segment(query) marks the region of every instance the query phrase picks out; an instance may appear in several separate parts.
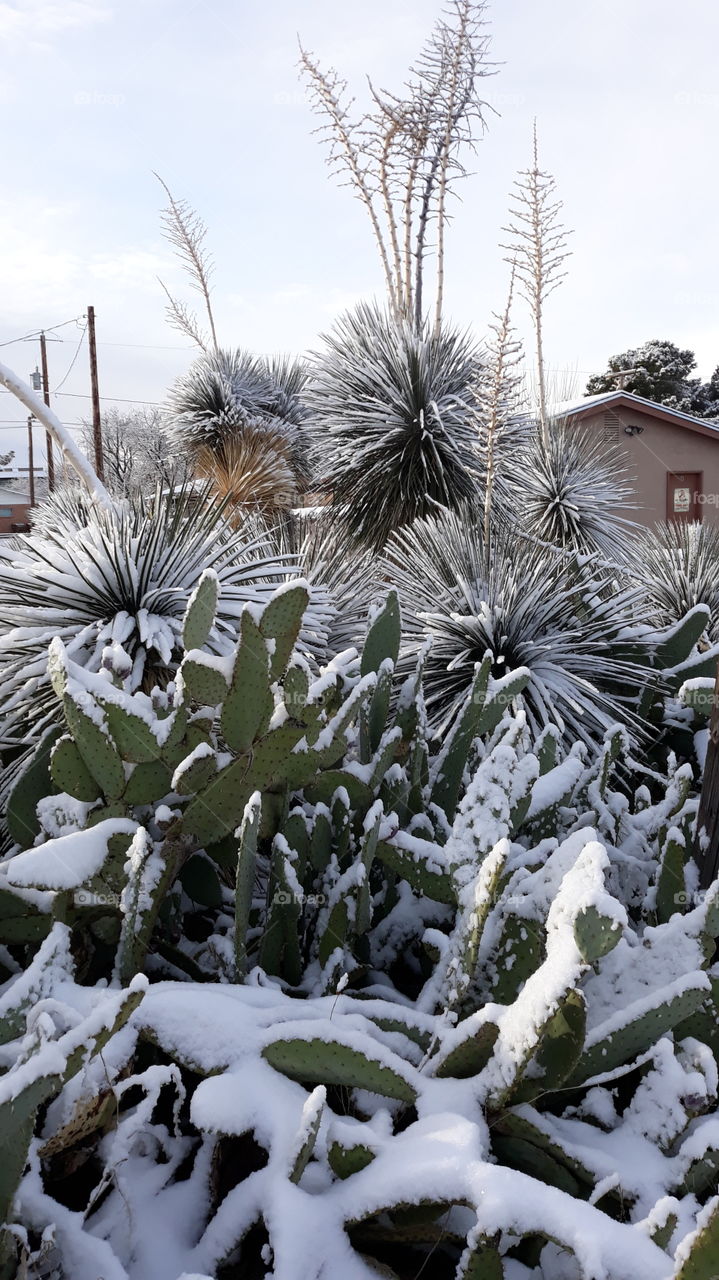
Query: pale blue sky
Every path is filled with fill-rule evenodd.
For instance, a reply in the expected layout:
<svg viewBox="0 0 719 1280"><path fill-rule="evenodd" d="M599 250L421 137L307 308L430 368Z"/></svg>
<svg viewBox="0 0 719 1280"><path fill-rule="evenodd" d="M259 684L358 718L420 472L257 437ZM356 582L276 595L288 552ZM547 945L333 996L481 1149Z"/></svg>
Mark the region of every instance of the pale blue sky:
<svg viewBox="0 0 719 1280"><path fill-rule="evenodd" d="M166 325L158 273L180 292L184 281L159 230L162 196L153 169L203 214L215 263L216 310L223 344L299 352L311 347L341 308L382 288L364 212L329 179L296 69L296 32L323 61L335 64L361 91L365 71L390 88L399 84L439 9L439 0L366 0L353 5L317 0L0 0L0 343L96 309L102 395L157 401L193 356L185 340ZM714 0L496 0L488 7L498 74L486 83L486 97L497 109L465 185L447 247L447 313L482 336L507 284L499 243L513 176L528 160L532 120L537 115L543 163L555 174L573 237L568 276L547 313L548 358L563 389L575 370L578 387L614 352L658 336L696 349L704 377L719 363L719 259L716 246L719 97L719 7ZM55 406L71 424L87 411L88 373L84 346ZM52 388L69 367L80 332L73 324L59 331L65 342L49 346ZM0 358L24 375L35 365L37 347L28 343L0 347ZM0 395L0 445L16 442L8 420L25 420L15 401Z"/></svg>

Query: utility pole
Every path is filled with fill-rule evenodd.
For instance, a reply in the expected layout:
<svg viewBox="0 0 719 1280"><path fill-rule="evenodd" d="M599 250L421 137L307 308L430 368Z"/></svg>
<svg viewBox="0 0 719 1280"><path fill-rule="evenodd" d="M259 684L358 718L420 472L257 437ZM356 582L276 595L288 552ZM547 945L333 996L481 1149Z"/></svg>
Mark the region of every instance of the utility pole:
<svg viewBox="0 0 719 1280"><path fill-rule="evenodd" d="M95 470L100 481L104 481L104 470L100 405L98 382L94 307L88 305L87 312L88 340L91 384L93 427L93 435L95 462Z"/></svg>
<svg viewBox="0 0 719 1280"><path fill-rule="evenodd" d="M49 408L50 402L46 341L45 334L42 330L40 336L41 364L44 402ZM46 430L46 446L48 481L48 492L53 493L55 486L55 475L52 436Z"/></svg>
<svg viewBox="0 0 719 1280"><path fill-rule="evenodd" d="M35 488L34 465L33 437L32 428L34 417L30 415L27 422L28 430L28 452L29 474L29 485L30 507L34 507L35 503Z"/></svg>

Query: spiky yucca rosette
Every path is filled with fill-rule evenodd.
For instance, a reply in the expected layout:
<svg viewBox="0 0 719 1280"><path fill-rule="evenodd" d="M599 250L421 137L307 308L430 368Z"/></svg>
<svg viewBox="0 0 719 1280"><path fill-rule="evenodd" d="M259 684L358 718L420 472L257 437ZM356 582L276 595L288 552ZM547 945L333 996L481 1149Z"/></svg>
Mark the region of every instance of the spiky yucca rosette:
<svg viewBox="0 0 719 1280"><path fill-rule="evenodd" d="M515 471L512 479L514 513L521 528L556 546L565 547L584 555L596 553L622 561L637 527L624 513L632 509L632 488L626 455L613 442L566 423L554 423L547 446L537 432L532 434L514 461Z"/></svg>
<svg viewBox="0 0 719 1280"><path fill-rule="evenodd" d="M719 642L719 526L695 522L672 522L660 524L643 532L633 549L630 572L645 592L647 600L659 622L665 625L677 621L698 604L707 604L711 611L708 632L711 643Z"/></svg>
<svg viewBox="0 0 719 1280"><path fill-rule="evenodd" d="M596 743L616 720L636 725L631 713L637 690L652 677L645 667L616 656L629 630L637 627L645 617L639 589L614 590L606 571L581 569L576 558L550 548L505 525L493 529L489 549L485 546L480 515L470 507L419 522L392 537L383 559L383 571L398 586L406 634L405 662L409 667L428 636L433 642L426 663L425 692L430 723L439 735L453 722L471 687L476 665L489 649L493 656L492 674L496 680L523 666L531 675L521 699L534 732L553 723L565 737Z"/></svg>
<svg viewBox="0 0 719 1280"><path fill-rule="evenodd" d="M243 604L264 602L280 584L298 575L297 561L272 545L267 535L256 528L238 529L228 518L228 502L218 499L207 486L118 502L104 511L80 493L60 495L40 510L39 529L4 548L0 554L0 696L3 712L0 734L3 745L30 745L59 712L47 675L47 647L53 636L61 637L74 661L95 671L101 667L104 650L120 645L132 668L132 687L150 689L154 683L165 684L175 673L183 615L203 570L215 570L220 582L218 612L209 647L220 654L233 645ZM332 611L320 585L315 586L301 641L307 653L323 652Z"/></svg>
<svg viewBox="0 0 719 1280"><path fill-rule="evenodd" d="M474 494L482 469L477 449L477 417L482 366L475 346L460 332L449 327L416 329L412 324L396 321L376 305L363 303L343 316L325 338L325 347L314 359L306 395L314 444L315 464L320 486L331 495L332 504L347 529L364 545L380 550L392 532L440 508L454 507Z"/></svg>
<svg viewBox="0 0 719 1280"><path fill-rule="evenodd" d="M241 350L229 351L221 349L203 354L171 389L167 404L168 431L177 449L198 456L205 475L211 469L207 462L214 454L219 470L232 471L237 487L243 450L247 454L248 480L242 486L245 493L257 463L257 451L262 448L267 459L262 468L260 505L266 505L271 490L274 470L280 499L276 505L283 505L287 489L286 469L290 468L294 489L302 490L309 481L307 436L303 426L306 413L302 397L307 372L299 362L278 358L266 359Z"/></svg>

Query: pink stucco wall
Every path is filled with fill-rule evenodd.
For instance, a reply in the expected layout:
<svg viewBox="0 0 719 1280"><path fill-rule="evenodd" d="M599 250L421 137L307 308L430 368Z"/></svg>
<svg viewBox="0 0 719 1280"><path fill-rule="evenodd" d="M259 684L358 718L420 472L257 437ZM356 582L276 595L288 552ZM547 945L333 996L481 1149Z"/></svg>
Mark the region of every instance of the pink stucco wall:
<svg viewBox="0 0 719 1280"><path fill-rule="evenodd" d="M623 408L609 413L600 407L596 413L582 415L576 424L612 439L627 456L628 468L632 475L638 508L631 517L640 523L650 525L667 517L667 473L703 472L700 505L700 518L707 523L719 523L719 430L715 440L680 425L675 425L654 417L649 413ZM625 434L624 427L637 425L645 428L641 434L632 436Z"/></svg>

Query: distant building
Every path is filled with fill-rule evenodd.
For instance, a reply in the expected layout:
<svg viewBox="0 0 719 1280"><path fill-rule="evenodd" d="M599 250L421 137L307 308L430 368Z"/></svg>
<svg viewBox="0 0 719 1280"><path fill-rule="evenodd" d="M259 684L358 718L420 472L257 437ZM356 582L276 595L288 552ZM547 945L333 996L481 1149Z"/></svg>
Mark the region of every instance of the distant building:
<svg viewBox="0 0 719 1280"><path fill-rule="evenodd" d="M551 410L552 418L567 420L616 443L627 454L628 470L633 479L638 509L631 516L639 523L650 526L659 521L704 521L719 524L719 423L714 424L625 391L618 390L554 405Z"/></svg>
<svg viewBox="0 0 719 1280"><path fill-rule="evenodd" d="M29 485L29 465L20 465L15 459L13 461L4 466L0 466L0 484L11 483L19 481ZM34 465L34 475L36 482L46 478L46 472L45 465Z"/></svg>
<svg viewBox="0 0 719 1280"><path fill-rule="evenodd" d="M4 483L0 483L0 535L7 535L15 532L19 532L28 527L31 517L31 510L29 493L10 487Z"/></svg>

